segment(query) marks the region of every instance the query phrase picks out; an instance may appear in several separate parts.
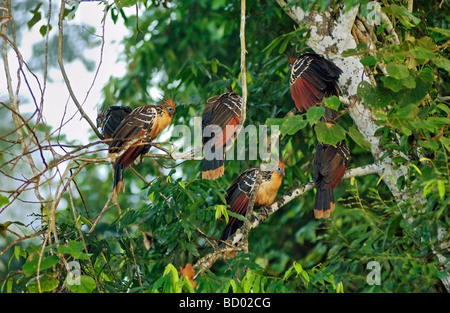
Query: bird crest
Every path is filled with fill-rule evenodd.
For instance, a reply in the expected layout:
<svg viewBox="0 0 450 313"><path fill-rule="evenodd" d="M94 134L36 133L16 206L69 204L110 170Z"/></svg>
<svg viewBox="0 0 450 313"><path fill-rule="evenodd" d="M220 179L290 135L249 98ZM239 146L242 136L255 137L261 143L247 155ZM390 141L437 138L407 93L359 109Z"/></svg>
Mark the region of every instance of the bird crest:
<svg viewBox="0 0 450 313"><path fill-rule="evenodd" d="M175 113L176 99L176 97L171 94L169 97L163 96L161 107L162 105L162 107L167 109L171 116ZM172 108L170 109L167 108Z"/></svg>

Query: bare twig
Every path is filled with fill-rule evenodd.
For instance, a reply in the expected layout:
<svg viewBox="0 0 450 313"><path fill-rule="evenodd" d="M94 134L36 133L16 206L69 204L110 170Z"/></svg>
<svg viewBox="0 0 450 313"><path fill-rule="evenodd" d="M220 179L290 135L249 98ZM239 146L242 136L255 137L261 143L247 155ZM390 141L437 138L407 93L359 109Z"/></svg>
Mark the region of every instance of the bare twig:
<svg viewBox="0 0 450 313"><path fill-rule="evenodd" d="M63 40L64 36L63 29L64 15L65 5L65 1L61 0L61 6L59 16L58 29L59 27L58 48L58 62L60 66L61 73L68 90L71 97L82 117L87 121L91 128L98 137L98 138L103 139L102 135L97 128L95 124L89 117L85 112L74 93L73 89L72 89L70 81L65 70L63 59Z"/></svg>

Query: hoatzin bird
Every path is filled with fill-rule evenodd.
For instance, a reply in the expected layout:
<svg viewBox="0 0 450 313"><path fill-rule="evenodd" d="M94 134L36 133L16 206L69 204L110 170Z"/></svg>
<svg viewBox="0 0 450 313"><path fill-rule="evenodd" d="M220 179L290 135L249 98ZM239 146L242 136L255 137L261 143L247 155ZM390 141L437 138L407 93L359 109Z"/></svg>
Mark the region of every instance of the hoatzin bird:
<svg viewBox="0 0 450 313"><path fill-rule="evenodd" d="M242 103L242 99L237 93L231 92L211 97L207 100L207 104L202 114L202 140L204 148L204 157L202 163L202 179L216 179L220 177L224 174L224 161L227 143L235 140L235 131L241 119ZM222 154L218 149L223 150Z"/></svg>
<svg viewBox="0 0 450 313"><path fill-rule="evenodd" d="M225 196L227 203L230 207L231 212L237 213L245 216L249 203L252 189L256 182L258 176L261 171L260 167L253 167L240 174L231 184L227 190ZM262 171L261 183L257 192L254 204L254 208L258 208L271 205L275 199L285 173L285 164L280 160L276 168L271 171ZM235 233L243 224L243 222L232 216L229 220L227 225L221 235L220 240L225 241Z"/></svg>
<svg viewBox="0 0 450 313"><path fill-rule="evenodd" d="M123 106L111 106L105 111L99 114L97 118L97 127L101 128L101 131L105 139L110 139L117 128L125 117L130 114L133 110L129 107Z"/></svg>
<svg viewBox="0 0 450 313"><path fill-rule="evenodd" d="M303 110L307 111L311 107L320 104L324 97L328 97L339 94L338 80L343 71L332 62L317 54L313 53L306 53L296 58L290 56L288 63L290 70L290 77L289 81L291 86L291 95L299 112Z"/></svg>
<svg viewBox="0 0 450 313"><path fill-rule="evenodd" d="M334 190L336 188L343 176L347 165L350 159L350 152L344 140L336 144L336 146L324 144L320 142L317 144L316 151L314 158L313 169L313 177L316 188L316 192L314 208L314 215L316 219L325 218L329 218L331 212L335 209Z"/></svg>
<svg viewBox="0 0 450 313"><path fill-rule="evenodd" d="M112 135L113 140L109 147L109 154L122 152L126 147L126 151L121 154L115 161L113 165L113 196L116 198L120 190L121 184L124 191L124 172L127 167L132 164L134 160L142 154L147 152L150 147L146 142L153 140L170 124L172 117L175 112L175 101L169 98L165 98L161 105L156 106L152 105L146 105L136 108L124 118ZM128 142L133 141L131 145Z"/></svg>
<svg viewBox="0 0 450 313"><path fill-rule="evenodd" d="M338 80L343 71L332 62L317 54L313 53L306 53L297 58L291 57L288 62L290 69L290 76L291 94L296 106L299 111L308 110L311 106L320 105L324 97L339 96L339 89ZM342 178L350 158L350 153L345 141L341 141L335 146L325 144L320 142L317 146L314 158L313 175L316 191L314 210L314 215L316 219L325 218L329 218L330 214L334 210L335 204L333 191L337 186ZM330 128L336 121L337 112L327 107L323 118Z"/></svg>

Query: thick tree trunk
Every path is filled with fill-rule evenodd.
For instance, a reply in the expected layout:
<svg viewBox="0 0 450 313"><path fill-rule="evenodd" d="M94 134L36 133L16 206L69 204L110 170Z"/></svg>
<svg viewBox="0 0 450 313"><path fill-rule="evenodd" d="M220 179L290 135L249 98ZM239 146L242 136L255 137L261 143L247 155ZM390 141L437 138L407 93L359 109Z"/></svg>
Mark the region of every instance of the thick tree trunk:
<svg viewBox="0 0 450 313"><path fill-rule="evenodd" d="M321 13L313 11L307 13L295 6L285 10L285 13L299 25L307 24L312 34L306 44L317 53L325 56L343 70L340 80L340 84L347 107L348 112L358 129L370 145L376 168L381 169L378 173L389 188L397 203L401 205L407 198L413 198L418 204L426 202L421 195L413 194L408 190L399 190L397 183L399 178L407 176L407 166L400 167L396 166L392 159L400 154L394 153L380 160L387 151L382 148L379 142L379 137L374 134L379 127L370 108L361 103L357 97L357 89L360 82L364 80L371 82L363 67L358 56L351 56L343 57L342 52L356 47L357 43L352 34L352 29L359 11L359 5L344 13L342 9L337 15L329 10ZM393 44L399 44L398 38L386 14L381 14L381 19L388 24L387 31L393 34ZM446 289L450 293L450 276L440 278ZM441 264L445 264L446 260L443 256L436 253ZM283 0L276 0L283 9L287 2ZM403 217L410 223L412 222L407 215ZM408 156L401 154L405 159L409 161ZM449 244L441 241L440 246Z"/></svg>

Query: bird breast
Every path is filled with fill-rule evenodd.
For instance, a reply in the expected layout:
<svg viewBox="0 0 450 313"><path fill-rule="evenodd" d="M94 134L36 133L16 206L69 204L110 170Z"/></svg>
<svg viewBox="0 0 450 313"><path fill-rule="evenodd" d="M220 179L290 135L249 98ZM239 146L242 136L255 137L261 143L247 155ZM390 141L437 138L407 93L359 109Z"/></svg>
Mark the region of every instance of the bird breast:
<svg viewBox="0 0 450 313"><path fill-rule="evenodd" d="M271 179L268 181L262 182L258 190L255 202L255 207L269 206L273 203L276 197L277 193L282 181L282 176L277 173L273 173Z"/></svg>

